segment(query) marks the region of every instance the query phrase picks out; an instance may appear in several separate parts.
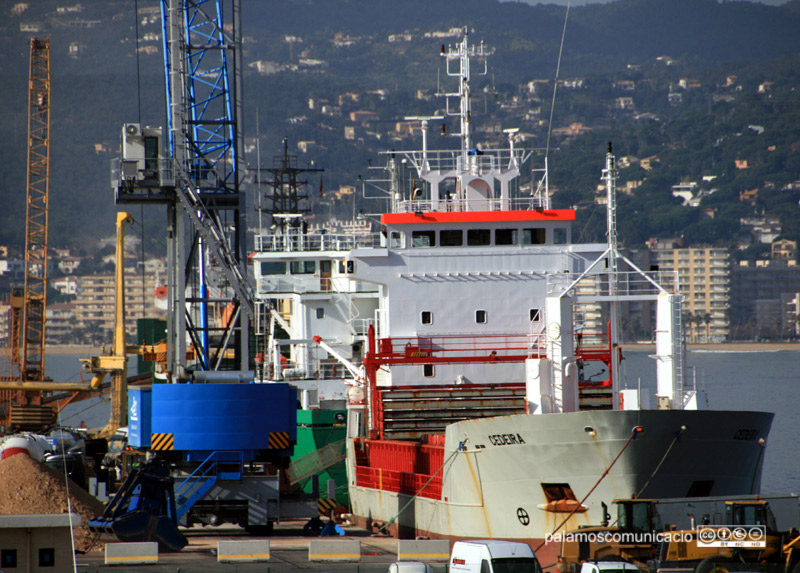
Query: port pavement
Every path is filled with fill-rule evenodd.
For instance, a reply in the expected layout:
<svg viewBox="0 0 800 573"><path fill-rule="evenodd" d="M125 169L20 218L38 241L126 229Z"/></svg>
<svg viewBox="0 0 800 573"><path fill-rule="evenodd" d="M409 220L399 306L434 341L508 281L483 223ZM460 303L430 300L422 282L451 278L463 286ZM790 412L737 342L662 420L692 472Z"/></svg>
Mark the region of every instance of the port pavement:
<svg viewBox="0 0 800 573"><path fill-rule="evenodd" d="M314 571L336 573L385 573L391 563L397 561L397 539L391 537L374 535L367 531L353 526L344 526L345 536L320 537L303 534L304 521L279 523L270 537L251 536L238 527L228 526L203 528L197 527L184 531L190 544L179 553L161 553L158 557L158 564L135 566L105 565L103 549L77 556L77 573L192 573L218 572L237 573L287 573L295 571ZM219 541L268 539L270 543L270 561L251 563L218 563L216 552ZM359 562L309 562L309 539L340 540L358 540L361 546L361 558ZM446 573L446 563L430 561L435 573Z"/></svg>

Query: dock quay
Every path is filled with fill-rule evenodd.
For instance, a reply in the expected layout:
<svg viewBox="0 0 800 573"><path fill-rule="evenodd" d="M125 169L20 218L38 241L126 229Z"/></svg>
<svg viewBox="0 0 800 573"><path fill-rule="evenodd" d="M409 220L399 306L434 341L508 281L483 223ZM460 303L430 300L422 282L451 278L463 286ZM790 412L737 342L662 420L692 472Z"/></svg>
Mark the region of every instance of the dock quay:
<svg viewBox="0 0 800 573"><path fill-rule="evenodd" d="M248 535L243 529L233 526L209 528L195 527L184 531L189 543L182 551L174 553L160 553L156 564L128 565L106 565L104 544L97 550L76 556L77 571L81 573L136 572L159 573L242 572L261 572L280 573L294 571L322 571L336 573L371 573L386 572L390 564L398 560L398 539L388 536L380 535L352 526L345 527L345 535L321 537L314 535L304 535L303 528L305 521L291 521L276 524L273 534L267 537ZM217 553L220 542L236 542L263 540L269 541L269 559L253 562L219 562ZM321 540L330 543L343 542L343 546L351 547L355 542L360 544L360 560L345 560L310 561L309 548L311 542ZM428 561L435 572L446 571L446 560Z"/></svg>

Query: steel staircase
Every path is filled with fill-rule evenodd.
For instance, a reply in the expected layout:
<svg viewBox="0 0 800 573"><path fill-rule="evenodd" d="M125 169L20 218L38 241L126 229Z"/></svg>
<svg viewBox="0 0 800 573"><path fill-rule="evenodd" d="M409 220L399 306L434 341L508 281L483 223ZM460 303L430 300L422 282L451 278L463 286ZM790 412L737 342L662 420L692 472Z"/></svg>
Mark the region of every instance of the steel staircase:
<svg viewBox="0 0 800 573"><path fill-rule="evenodd" d="M190 511L192 507L206 495L220 479L225 480L241 480L243 473L243 462L241 458L242 452L231 452L240 456L239 460L222 462L218 459L221 452L214 451L187 477L175 487L174 493L176 502L176 514L179 521Z"/></svg>

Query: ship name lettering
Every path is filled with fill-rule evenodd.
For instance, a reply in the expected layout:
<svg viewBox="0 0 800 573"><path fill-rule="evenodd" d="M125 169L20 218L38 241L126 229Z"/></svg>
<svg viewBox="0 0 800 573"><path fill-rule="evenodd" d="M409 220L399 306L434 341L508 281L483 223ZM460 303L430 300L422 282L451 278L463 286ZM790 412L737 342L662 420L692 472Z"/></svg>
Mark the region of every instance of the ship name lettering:
<svg viewBox="0 0 800 573"><path fill-rule="evenodd" d="M734 435L733 440L755 440L759 434L758 430L752 429L738 429Z"/></svg>
<svg viewBox="0 0 800 573"><path fill-rule="evenodd" d="M496 434L494 435L489 435L488 438L492 445L517 445L526 443L520 434Z"/></svg>

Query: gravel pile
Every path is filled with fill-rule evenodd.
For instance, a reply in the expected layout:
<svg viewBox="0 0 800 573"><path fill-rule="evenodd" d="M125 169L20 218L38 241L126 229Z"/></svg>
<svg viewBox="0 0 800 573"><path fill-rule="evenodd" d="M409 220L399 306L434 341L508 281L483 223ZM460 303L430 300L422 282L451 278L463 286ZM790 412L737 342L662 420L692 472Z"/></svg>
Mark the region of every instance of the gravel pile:
<svg viewBox="0 0 800 573"><path fill-rule="evenodd" d="M24 454L17 454L0 461L0 515L64 513L68 512L66 479L64 475L32 459ZM100 545L86 525L89 520L102 514L104 505L69 479L69 496L72 512L81 515L83 525L75 529L74 536L76 549L82 551L98 550Z"/></svg>

